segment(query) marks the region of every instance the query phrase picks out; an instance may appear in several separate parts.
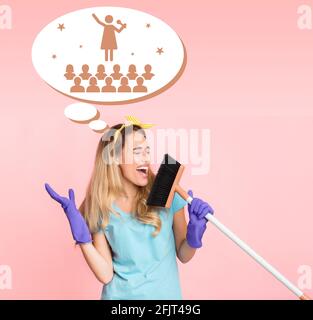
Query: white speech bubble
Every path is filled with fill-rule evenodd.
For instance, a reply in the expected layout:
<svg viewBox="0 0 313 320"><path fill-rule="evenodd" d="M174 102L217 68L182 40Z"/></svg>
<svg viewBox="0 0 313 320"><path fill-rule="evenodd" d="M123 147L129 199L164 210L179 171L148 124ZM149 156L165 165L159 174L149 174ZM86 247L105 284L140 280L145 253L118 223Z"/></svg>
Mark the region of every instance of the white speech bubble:
<svg viewBox="0 0 313 320"><path fill-rule="evenodd" d="M91 121L88 125L91 129L97 132L102 131L107 127L107 123L105 121L98 119L100 120L95 120Z"/></svg>
<svg viewBox="0 0 313 320"><path fill-rule="evenodd" d="M40 77L53 88L61 93L84 102L90 102L98 104L121 104L135 102L150 98L164 91L174 84L183 73L186 63L186 50L180 38L174 30L161 20L149 14L137 10L118 7L96 7L79 10L69 13L56 19L43 28L34 41L32 51L32 58L33 64ZM120 71L114 71L114 65L120 65ZM87 65L89 70L82 71L82 65ZM126 77L121 85L120 74ZM107 17L112 15L112 23ZM108 78L112 75L112 83ZM74 78L78 78L75 85Z"/></svg>
<svg viewBox="0 0 313 320"><path fill-rule="evenodd" d="M68 105L64 110L64 115L69 119L73 121L82 122L89 121L94 118L95 118L98 112L97 108L92 105L85 103L73 103L75 104Z"/></svg>

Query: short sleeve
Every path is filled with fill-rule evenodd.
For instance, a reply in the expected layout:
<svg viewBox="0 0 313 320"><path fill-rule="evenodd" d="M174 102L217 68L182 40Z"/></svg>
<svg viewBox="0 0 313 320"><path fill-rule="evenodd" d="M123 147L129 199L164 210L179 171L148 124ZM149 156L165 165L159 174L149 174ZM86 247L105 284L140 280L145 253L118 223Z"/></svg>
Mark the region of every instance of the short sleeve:
<svg viewBox="0 0 313 320"><path fill-rule="evenodd" d="M175 191L171 207L170 209L173 214L183 208L188 202L183 198L176 192Z"/></svg>

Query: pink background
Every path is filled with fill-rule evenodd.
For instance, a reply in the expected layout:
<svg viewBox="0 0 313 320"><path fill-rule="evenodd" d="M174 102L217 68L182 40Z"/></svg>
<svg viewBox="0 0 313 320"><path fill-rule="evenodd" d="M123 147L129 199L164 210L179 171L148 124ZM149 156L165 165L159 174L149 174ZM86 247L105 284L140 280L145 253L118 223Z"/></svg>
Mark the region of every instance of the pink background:
<svg viewBox="0 0 313 320"><path fill-rule="evenodd" d="M149 122L153 122L164 128L209 128L211 132L211 170L208 175L192 176L188 165L181 184L185 189L192 188L195 195L206 200L214 207L216 216L296 284L299 276L297 270L300 265L313 266L312 242L313 204L312 198L313 162L312 140L313 130L312 84L313 70L313 31L302 31L297 28L297 8L303 1L121 1L6 1L13 11L13 30L0 30L1 146L1 177L0 188L2 203L0 214L0 264L10 265L13 273L13 290L0 290L0 299L99 299L102 287L88 268L79 249L74 248L68 223L60 207L46 193L43 183L48 182L59 192L65 194L70 186L75 189L77 202L81 202L90 176L99 135L93 132L86 126L80 126L69 121L63 115L64 107L75 101L59 94L44 83L34 70L31 60L31 47L36 34L47 24L58 16L81 8L104 5L123 6L141 10L156 16L168 23L183 38L188 54L187 68L182 78L170 89L157 97L140 103L114 107L100 106L102 117L110 123L120 122L127 113ZM212 225L208 225L203 241L204 245L189 263L179 265L184 299L295 299L294 295L246 255ZM304 290L312 296L313 290Z"/></svg>

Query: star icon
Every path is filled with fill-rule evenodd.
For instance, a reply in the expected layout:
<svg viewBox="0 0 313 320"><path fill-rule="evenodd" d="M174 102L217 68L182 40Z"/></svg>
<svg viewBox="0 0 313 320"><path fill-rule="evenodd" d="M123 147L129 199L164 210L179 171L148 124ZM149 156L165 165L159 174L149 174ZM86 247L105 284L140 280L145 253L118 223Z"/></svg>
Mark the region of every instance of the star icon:
<svg viewBox="0 0 313 320"><path fill-rule="evenodd" d="M163 48L157 48L156 54L157 52L160 56L163 52L164 54Z"/></svg>
<svg viewBox="0 0 313 320"><path fill-rule="evenodd" d="M61 32L64 28L65 30L65 28L64 24L59 24L58 28Z"/></svg>

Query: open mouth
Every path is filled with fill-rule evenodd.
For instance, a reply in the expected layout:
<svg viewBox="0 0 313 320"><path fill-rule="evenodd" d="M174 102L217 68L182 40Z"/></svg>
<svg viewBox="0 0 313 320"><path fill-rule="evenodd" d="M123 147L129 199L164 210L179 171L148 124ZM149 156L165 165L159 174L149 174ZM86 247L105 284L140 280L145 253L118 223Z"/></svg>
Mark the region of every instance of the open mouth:
<svg viewBox="0 0 313 320"><path fill-rule="evenodd" d="M148 167L146 166L140 166L135 169L143 175L143 176L147 176L148 172Z"/></svg>

